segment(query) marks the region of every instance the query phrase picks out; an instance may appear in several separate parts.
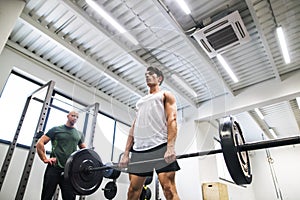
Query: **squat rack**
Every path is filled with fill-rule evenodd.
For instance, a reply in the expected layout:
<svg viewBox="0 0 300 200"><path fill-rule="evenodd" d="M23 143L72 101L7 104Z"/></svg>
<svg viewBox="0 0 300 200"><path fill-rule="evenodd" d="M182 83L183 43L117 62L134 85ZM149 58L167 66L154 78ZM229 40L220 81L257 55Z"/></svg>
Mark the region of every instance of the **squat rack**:
<svg viewBox="0 0 300 200"><path fill-rule="evenodd" d="M43 103L41 110L36 128L34 134L32 143L29 150L23 171L21 178L15 198L17 200L22 200L24 196L26 188L29 178L36 152L36 144L39 138L44 134L45 122L48 116L49 112L49 108L51 108L52 101L54 90L55 82L51 80L28 96L19 121L13 140L10 144L0 172L0 191L1 191L8 169L15 149L17 145L17 141L28 109L30 104L31 100L36 100ZM99 103L95 103L95 104L87 106L85 110L93 109L92 117L93 115L92 123L90 131L89 140L91 141L87 141L87 145L89 148L93 148L93 142L94 136L97 120L97 115L99 111ZM86 113L83 127L83 131L85 138L87 133L88 121L88 113ZM39 92L46 89L46 93L44 98L40 99L34 96ZM54 199L52 200L57 200L59 195L59 186L54 195ZM80 200L85 199L85 197L81 195Z"/></svg>

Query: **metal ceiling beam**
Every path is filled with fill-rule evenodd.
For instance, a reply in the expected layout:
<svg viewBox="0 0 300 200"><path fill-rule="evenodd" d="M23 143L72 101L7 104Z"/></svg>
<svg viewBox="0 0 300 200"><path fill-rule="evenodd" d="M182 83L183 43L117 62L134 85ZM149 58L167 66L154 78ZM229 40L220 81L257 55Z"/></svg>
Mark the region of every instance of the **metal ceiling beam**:
<svg viewBox="0 0 300 200"><path fill-rule="evenodd" d="M270 49L269 45L265 36L263 33L262 28L259 22L259 20L256 14L256 12L253 6L252 0L246 0L246 3L248 7L250 13L257 29L258 33L260 36L263 46L263 47L265 50L272 67L273 72L274 70L275 79L279 81L281 81L281 79L275 63Z"/></svg>
<svg viewBox="0 0 300 200"><path fill-rule="evenodd" d="M300 109L299 109L295 98L294 100L290 100L289 103L295 117L296 122L297 122L299 132L298 130L299 133L300 130Z"/></svg>
<svg viewBox="0 0 300 200"><path fill-rule="evenodd" d="M260 127L266 136L271 139L274 139L274 136L270 133L269 128L267 124L264 120L262 120L255 114L253 113L256 111L250 110L252 111L248 111L248 113L256 123L258 126L259 127Z"/></svg>

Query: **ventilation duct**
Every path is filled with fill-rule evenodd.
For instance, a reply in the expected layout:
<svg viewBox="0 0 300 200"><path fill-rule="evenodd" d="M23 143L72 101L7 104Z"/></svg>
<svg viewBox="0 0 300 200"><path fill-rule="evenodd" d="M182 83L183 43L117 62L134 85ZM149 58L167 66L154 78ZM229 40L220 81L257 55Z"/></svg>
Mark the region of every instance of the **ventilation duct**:
<svg viewBox="0 0 300 200"><path fill-rule="evenodd" d="M192 35L208 55L211 58L215 57L218 53L220 54L228 50L233 47L243 44L249 41L250 37L238 11L236 11L208 25L201 29L196 30Z"/></svg>

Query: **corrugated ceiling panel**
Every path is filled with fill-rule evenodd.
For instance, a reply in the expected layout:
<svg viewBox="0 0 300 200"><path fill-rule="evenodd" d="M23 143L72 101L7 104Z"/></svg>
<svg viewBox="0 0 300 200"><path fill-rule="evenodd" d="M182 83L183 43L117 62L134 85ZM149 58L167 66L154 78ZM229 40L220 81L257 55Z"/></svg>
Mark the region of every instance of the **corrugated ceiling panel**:
<svg viewBox="0 0 300 200"><path fill-rule="evenodd" d="M288 49L291 59L291 63L287 65L285 63L281 62L278 63L278 69L280 74L283 74L294 70L300 68L298 67L297 67L300 60L299 53L300 55L300 41L299 37L300 33L300 2L298 1L289 1L285 3L277 0L277 1L272 2L273 9L275 10L274 13L275 16L278 24L281 25L285 33L286 41L287 41Z"/></svg>
<svg viewBox="0 0 300 200"><path fill-rule="evenodd" d="M264 114L265 120L269 127L274 128L279 132L283 133L286 135L295 135L299 132L297 123L293 116L294 116L290 105L289 102L283 101L285 102L278 103L268 106L261 108L261 110ZM277 114L280 113L280 115Z"/></svg>
<svg viewBox="0 0 300 200"><path fill-rule="evenodd" d="M298 130L299 130L300 130L300 108L299 108L295 99L289 101L294 114L296 120L298 125ZM299 131L297 132L300 132L300 131Z"/></svg>
<svg viewBox="0 0 300 200"><path fill-rule="evenodd" d="M299 37L295 38L295 40L291 40L293 34L288 34L291 33L296 32L300 33L299 27L300 25L300 20L293 20L299 18L300 14L299 12L295 12L299 7L299 1L286 1L286 2L275 0L271 2L270 6L267 1L256 1L255 5L254 7L259 18L259 22L260 22L262 26L268 42L275 63L278 70L279 74L283 75L282 74L290 72L294 70L299 69L296 63L299 62L299 58L294 59L291 64L285 64L280 50L279 45L276 34L276 21L277 25L281 25L284 29L286 33L285 35L288 43L289 51L291 55L299 54L299 48L293 48L293 45L299 44ZM272 15L271 8L274 12L275 20ZM293 26L297 27L298 31L294 30Z"/></svg>

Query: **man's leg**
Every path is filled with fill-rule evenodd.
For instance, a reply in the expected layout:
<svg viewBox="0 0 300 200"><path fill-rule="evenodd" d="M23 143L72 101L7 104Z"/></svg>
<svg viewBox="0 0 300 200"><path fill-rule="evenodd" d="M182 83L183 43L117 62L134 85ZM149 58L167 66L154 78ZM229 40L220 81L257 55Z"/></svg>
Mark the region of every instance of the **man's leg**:
<svg viewBox="0 0 300 200"><path fill-rule="evenodd" d="M179 198L176 187L175 180L175 171L170 171L172 172L162 172L158 174L158 178L162 187L164 194L167 200L179 200Z"/></svg>
<svg viewBox="0 0 300 200"><path fill-rule="evenodd" d="M129 176L130 182L129 189L128 187L127 199L130 200L135 200L139 199L141 193L146 177L141 177L136 175L130 174Z"/></svg>
<svg viewBox="0 0 300 200"><path fill-rule="evenodd" d="M43 186L41 197L42 200L51 200L55 192L56 188L58 184L60 175L55 168L49 165L48 165L45 171L44 177Z"/></svg>

